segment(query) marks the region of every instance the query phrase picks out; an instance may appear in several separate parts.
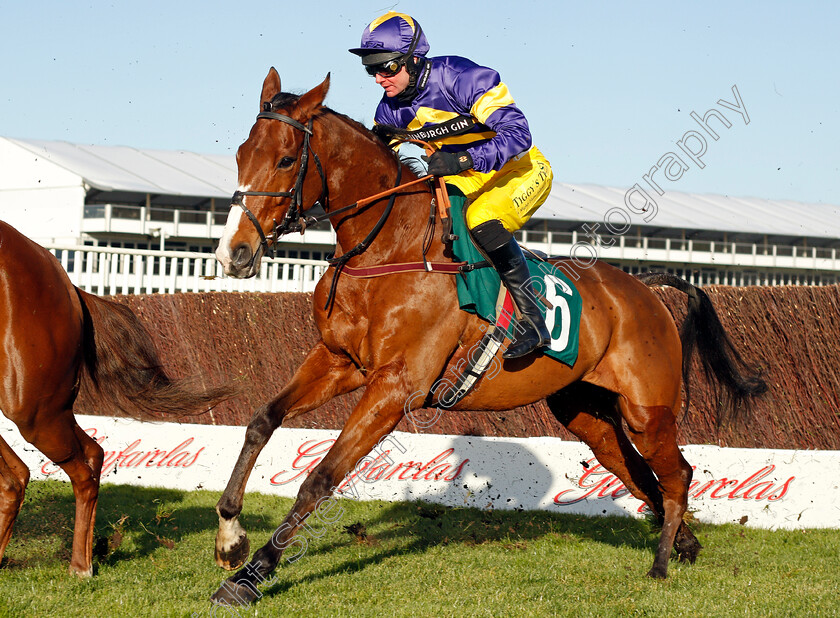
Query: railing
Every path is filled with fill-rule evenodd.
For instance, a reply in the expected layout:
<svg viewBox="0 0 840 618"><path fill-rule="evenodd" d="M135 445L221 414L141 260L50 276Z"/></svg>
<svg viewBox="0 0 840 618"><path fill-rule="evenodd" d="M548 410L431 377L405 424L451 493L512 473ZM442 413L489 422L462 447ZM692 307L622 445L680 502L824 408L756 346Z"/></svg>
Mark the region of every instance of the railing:
<svg viewBox="0 0 840 618"><path fill-rule="evenodd" d="M67 272L73 284L88 292L100 295L222 291L237 292L311 292L327 267L327 263L322 261L283 258L262 260L259 275L249 279L237 279L225 277L213 254L178 251L159 251L81 246L45 245L57 258Z"/></svg>
<svg viewBox="0 0 840 618"><path fill-rule="evenodd" d="M840 283L840 273L767 270L751 270L718 268L714 269L699 266L666 264L625 264L608 260L615 265L632 274L636 274L654 271L674 274L697 286L716 285L724 285L740 287L756 285L761 286L801 285L834 285Z"/></svg>
<svg viewBox="0 0 840 618"><path fill-rule="evenodd" d="M840 274L840 256L836 248L824 248L747 243L684 239L616 236L603 236L593 246L597 257L609 261L684 264L694 265L698 268L734 269L785 270L811 274L819 272ZM530 231L518 231L516 237L529 247L543 251L551 255L574 255L581 247L575 248L578 243L593 242L586 235L573 232ZM577 253L582 257L590 253Z"/></svg>

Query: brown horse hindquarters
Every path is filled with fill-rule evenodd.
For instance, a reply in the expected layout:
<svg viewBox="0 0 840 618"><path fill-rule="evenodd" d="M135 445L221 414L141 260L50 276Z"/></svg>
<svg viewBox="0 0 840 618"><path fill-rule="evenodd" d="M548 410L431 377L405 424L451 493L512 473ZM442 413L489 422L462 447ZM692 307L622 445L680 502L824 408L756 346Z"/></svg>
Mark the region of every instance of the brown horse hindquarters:
<svg viewBox="0 0 840 618"><path fill-rule="evenodd" d="M5 343L0 354L0 375L4 376L0 390L0 410L18 426L22 436L63 469L70 478L76 498L76 520L70 570L82 576L91 576L92 538L103 450L77 426L72 413L82 352L83 320L78 297L63 270L51 254L3 223L0 231L2 250L0 256L0 335ZM0 519L0 558L5 549L17 511L6 494L0 510L6 511ZM20 461L5 444L2 453L6 465L13 470L20 467ZM19 483L21 500L25 485Z"/></svg>
<svg viewBox="0 0 840 618"><path fill-rule="evenodd" d="M582 380L620 394L627 403L642 406L666 406L676 413L680 399L682 348L677 327L669 311L655 294L633 277L611 266L599 262L590 270L601 277L586 286L586 292L582 292L584 313L599 313L609 324L609 342L598 363ZM581 329L599 329L599 324L588 321Z"/></svg>
<svg viewBox="0 0 840 618"><path fill-rule="evenodd" d="M92 538L103 453L102 448L77 425L72 409L81 382L98 389L111 409L139 416L150 411L199 411L227 396L231 389L221 388L198 393L179 380L170 379L157 356L148 333L128 307L84 293L73 286L59 262L48 251L0 221L0 342L0 409L18 428L23 437L68 474L77 501L70 571L85 577L92 574ZM4 442L0 447L0 559L8 541L28 477L20 460Z"/></svg>
<svg viewBox="0 0 840 618"><path fill-rule="evenodd" d="M584 302L584 315L599 312L605 321L585 320L581 328L596 336L606 323L610 325L607 348L600 350L601 360L581 380L616 394L615 404L629 431L629 437L641 457L636 457L628 446L620 421L615 423L615 429L607 431L602 422L610 416L579 415L570 417L569 428L585 441L604 465L615 472L639 498L645 500L662 521L663 527L653 566L648 574L656 578L666 578L669 558L679 531L678 553L692 562L700 547L682 520L687 508L688 492L692 471L677 446L676 415L679 410L682 360L682 347L676 325L664 304L643 284L620 270L599 263L589 270L598 279L583 285L583 278L577 283ZM653 484L651 471L658 482Z"/></svg>
<svg viewBox="0 0 840 618"><path fill-rule="evenodd" d="M16 423L27 441L29 431L33 431L40 410L70 408L75 395L76 371L80 360L83 322L78 298L64 272L51 254L3 223L0 232L0 336L5 343L0 349L0 370L5 378L0 389L0 408L9 419ZM58 388L45 389L45 385L54 385Z"/></svg>
<svg viewBox="0 0 840 618"><path fill-rule="evenodd" d="M645 285L619 270L600 262L583 272L576 284L583 301L579 357L573 368L546 358L527 358L504 362L503 371L491 380L482 381L457 409L506 409L528 404L546 397L553 412L565 425L591 448L600 462L619 477L637 497L645 501L663 522L663 530L653 567L649 573L653 577L664 577L676 534L680 531L678 553L693 562L700 545L681 520L686 510L691 469L679 450L676 437L676 416L680 399L682 349L676 325L666 307ZM579 380L614 394L600 399L592 389L572 387L565 396L563 390ZM629 439L622 428L621 417L627 424ZM590 404L580 393L592 395L594 400Z"/></svg>
<svg viewBox="0 0 840 618"><path fill-rule="evenodd" d="M676 325L666 307L644 284L616 269L605 267L600 270L607 276L600 288L605 295L600 310L616 314L608 348L596 368L583 380L618 394L616 403L629 431L629 437L647 465L656 476L662 496L661 512L655 499L646 500L656 514L662 516L663 527L654 563L648 575L657 578L665 578L671 551L679 531L680 545L677 549L681 556L693 561L700 546L681 520L687 509L688 491L693 471L680 452L677 441L676 416L679 410L682 360L682 347ZM613 448L619 448L626 459L625 466L635 465L632 457L617 442Z"/></svg>

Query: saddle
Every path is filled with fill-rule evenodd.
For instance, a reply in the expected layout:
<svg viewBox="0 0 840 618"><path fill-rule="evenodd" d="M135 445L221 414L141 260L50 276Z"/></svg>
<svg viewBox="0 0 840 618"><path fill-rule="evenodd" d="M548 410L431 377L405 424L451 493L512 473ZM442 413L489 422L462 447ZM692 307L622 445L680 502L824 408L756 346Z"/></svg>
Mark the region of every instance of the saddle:
<svg viewBox="0 0 840 618"><path fill-rule="evenodd" d="M465 396L484 374L491 380L501 369L501 362L496 354L506 339L514 339L518 325L511 295L502 285L498 274L485 259L471 239L464 217L465 196L453 187L449 187L452 250L456 262L461 263L456 279L460 310L475 314L488 323L481 340L466 352L464 358L454 363L454 367L432 388L429 404L448 408L453 406ZM568 276L549 261L545 253L526 250L525 254L532 277L531 282L539 299L538 303L552 337L550 346L541 350L544 355L571 366L576 362L582 301L576 288Z"/></svg>

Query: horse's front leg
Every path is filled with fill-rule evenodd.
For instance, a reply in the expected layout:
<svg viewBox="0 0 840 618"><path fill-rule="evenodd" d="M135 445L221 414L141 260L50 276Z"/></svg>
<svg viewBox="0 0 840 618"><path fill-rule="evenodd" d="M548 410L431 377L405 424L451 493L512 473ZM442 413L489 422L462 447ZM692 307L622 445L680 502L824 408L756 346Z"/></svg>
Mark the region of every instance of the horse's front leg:
<svg viewBox="0 0 840 618"><path fill-rule="evenodd" d="M284 549L295 546L290 562L302 556L308 546L296 533L302 526L306 528L301 535L312 529L306 522L314 510L316 520L333 524L340 509L331 498L333 492L348 476L359 462L380 440L394 429L403 416L405 404L411 393L402 361L395 361L378 370L370 377L366 390L331 449L303 483L291 511L269 541L255 553L250 562L222 585L212 598L215 603L235 605L250 603L258 597L257 584L266 581L269 574L276 568Z"/></svg>
<svg viewBox="0 0 840 618"><path fill-rule="evenodd" d="M353 391L364 384L364 378L348 357L332 353L320 340L310 352L291 380L276 398L256 411L248 426L243 446L227 486L216 507L219 518L219 528L216 539L215 556L218 565L231 571L241 566L249 556L249 544L246 532L239 522L238 517L242 509L244 492L250 474L261 451L275 430L284 420L316 408L338 395Z"/></svg>

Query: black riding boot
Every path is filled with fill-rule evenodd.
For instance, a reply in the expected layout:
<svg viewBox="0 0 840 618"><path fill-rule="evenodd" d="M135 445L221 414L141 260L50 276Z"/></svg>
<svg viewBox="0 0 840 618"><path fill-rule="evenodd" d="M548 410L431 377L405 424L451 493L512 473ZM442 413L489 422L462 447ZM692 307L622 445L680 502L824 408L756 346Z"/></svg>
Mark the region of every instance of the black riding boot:
<svg viewBox="0 0 840 618"><path fill-rule="evenodd" d="M529 281L531 276L524 256L521 249L511 233L504 229L500 221L492 220L477 226L471 231L474 239L498 272L502 282L509 292L523 319L519 324L521 330L517 330L515 337L504 353L502 358L511 359L524 356L550 343L551 337L537 303L537 298Z"/></svg>

